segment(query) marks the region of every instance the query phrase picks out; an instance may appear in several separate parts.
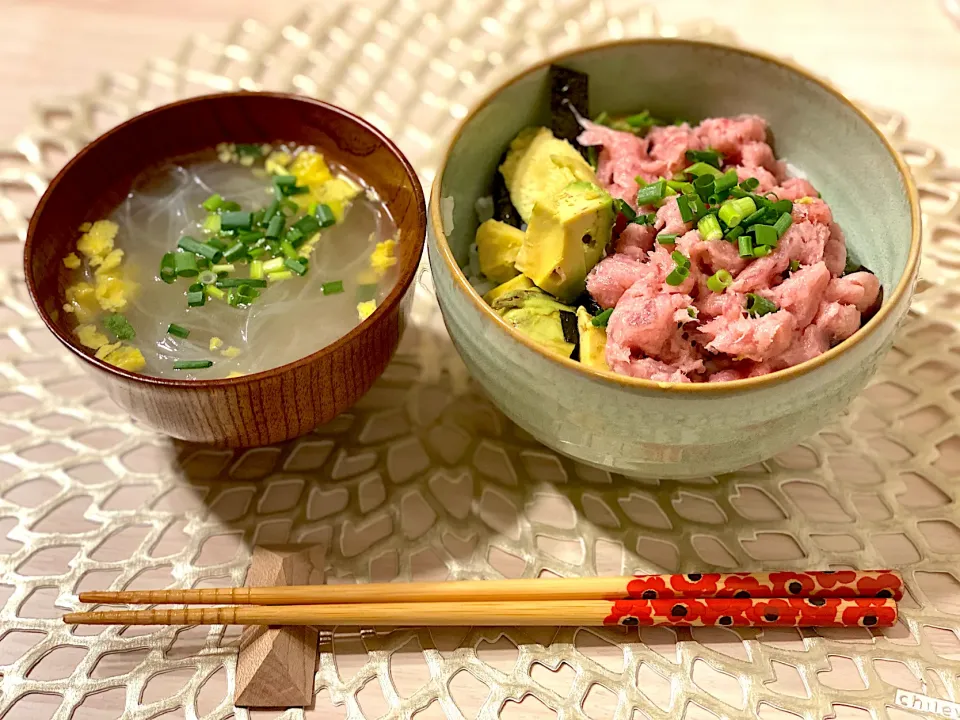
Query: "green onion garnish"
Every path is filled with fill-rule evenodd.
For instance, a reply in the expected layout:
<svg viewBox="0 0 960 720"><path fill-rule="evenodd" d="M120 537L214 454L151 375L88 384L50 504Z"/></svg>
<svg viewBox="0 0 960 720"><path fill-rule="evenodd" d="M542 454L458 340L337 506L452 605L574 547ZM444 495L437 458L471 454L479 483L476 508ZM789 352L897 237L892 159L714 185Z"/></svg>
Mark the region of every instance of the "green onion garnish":
<svg viewBox="0 0 960 720"><path fill-rule="evenodd" d="M778 233L774 226L762 224L756 224L753 228L757 244L774 248L778 245Z"/></svg>
<svg viewBox="0 0 960 720"><path fill-rule="evenodd" d="M103 327L107 330L119 340L128 340L133 339L136 335L135 330L124 315L120 314L113 314L103 318Z"/></svg>
<svg viewBox="0 0 960 720"><path fill-rule="evenodd" d="M677 199L677 203L681 217L681 218L685 224L694 220L694 213L689 204L690 195L680 195Z"/></svg>
<svg viewBox="0 0 960 720"><path fill-rule="evenodd" d="M740 224L744 218L756 212L756 206L753 200L747 196L743 198L727 200L721 207L718 214L720 219L728 227L732 227Z"/></svg>
<svg viewBox="0 0 960 720"><path fill-rule="evenodd" d="M750 292L747 296L747 311L751 316L758 317L777 311L779 308L775 303L759 295Z"/></svg>
<svg viewBox="0 0 960 720"><path fill-rule="evenodd" d="M264 276L264 265L263 261L257 260L253 260L250 264L250 269L249 273L251 279L262 279Z"/></svg>
<svg viewBox="0 0 960 720"><path fill-rule="evenodd" d="M223 197L219 194L215 193L209 197L202 203L202 207L209 212L213 212L220 208L224 201Z"/></svg>
<svg viewBox="0 0 960 720"><path fill-rule="evenodd" d="M636 201L638 206L660 203L665 196L667 187L666 180L661 179L643 187L638 190Z"/></svg>
<svg viewBox="0 0 960 720"><path fill-rule="evenodd" d="M286 221L282 214L276 214L270 221L267 228L265 236L272 239L278 238L284 227Z"/></svg>
<svg viewBox="0 0 960 720"><path fill-rule="evenodd" d="M237 243L228 248L223 254L223 259L231 263L236 260L241 259L246 255L246 246L241 242L237 242Z"/></svg>
<svg viewBox="0 0 960 720"><path fill-rule="evenodd" d="M614 309L610 308L599 313L591 319L591 324L596 327L605 327L608 323L610 317Z"/></svg>
<svg viewBox="0 0 960 720"><path fill-rule="evenodd" d="M259 296L259 292L251 285L247 283L239 286L236 289L236 296L242 301L248 303L255 299ZM265 286L266 282L267 281L263 281Z"/></svg>
<svg viewBox="0 0 960 720"><path fill-rule="evenodd" d="M225 212L238 211L242 209L242 206L238 203L234 201L224 201L221 205L219 209L220 212Z"/></svg>
<svg viewBox="0 0 960 720"><path fill-rule="evenodd" d="M176 324L170 324L167 329L167 333L174 336L184 339L188 338L190 331L183 327Z"/></svg>
<svg viewBox="0 0 960 720"><path fill-rule="evenodd" d="M266 287L267 283L265 279L243 278L223 278L217 281L216 286L221 289L239 287L245 285L253 287Z"/></svg>
<svg viewBox="0 0 960 720"><path fill-rule="evenodd" d="M282 252L285 257L291 259L296 260L299 256L296 250L290 241L285 240L281 243L280 248Z"/></svg>
<svg viewBox="0 0 960 720"><path fill-rule="evenodd" d="M224 264L216 264L211 266L210 269L213 272L217 274L234 272L236 268L235 264L229 263Z"/></svg>
<svg viewBox="0 0 960 720"><path fill-rule="evenodd" d="M322 284L322 291L324 295L329 295L341 293L344 291L343 282L338 280Z"/></svg>
<svg viewBox="0 0 960 720"><path fill-rule="evenodd" d="M237 238L240 242L246 245L250 245L256 243L265 237L265 232L260 230L254 231L242 231L238 233Z"/></svg>
<svg viewBox="0 0 960 720"><path fill-rule="evenodd" d="M224 291L212 284L204 286L204 292L208 297L212 297L221 300L225 299L225 295Z"/></svg>
<svg viewBox="0 0 960 720"><path fill-rule="evenodd" d="M792 224L792 216L789 212L784 212L773 225L779 237L782 237Z"/></svg>
<svg viewBox="0 0 960 720"><path fill-rule="evenodd" d="M759 179L752 177L750 177L739 183L739 187L748 192L751 192L756 189L759 185Z"/></svg>
<svg viewBox="0 0 960 720"><path fill-rule="evenodd" d="M784 199L772 202L770 205L770 210L778 215L792 212L793 205L792 201Z"/></svg>
<svg viewBox="0 0 960 720"><path fill-rule="evenodd" d="M800 268L800 262L795 259L790 261L790 265L789 266L790 272L797 272Z"/></svg>
<svg viewBox="0 0 960 720"><path fill-rule="evenodd" d="M227 249L228 245L218 238L210 238L206 244L211 247L218 251L222 252ZM219 260L214 259L214 262L219 262Z"/></svg>
<svg viewBox="0 0 960 720"><path fill-rule="evenodd" d="M211 234L215 234L221 232L221 217L217 214L209 214L205 219L202 225L202 229L206 232Z"/></svg>
<svg viewBox="0 0 960 720"><path fill-rule="evenodd" d="M601 125L608 126L610 119L609 114L605 111L601 111L593 120L594 123Z"/></svg>
<svg viewBox="0 0 960 720"><path fill-rule="evenodd" d="M218 276L216 272L212 270L205 270L199 274L198 279L199 283L203 285L209 285L213 284L217 282Z"/></svg>
<svg viewBox="0 0 960 720"><path fill-rule="evenodd" d="M317 207L315 214L315 216L319 222L321 228L326 228L336 224L336 217L332 209L326 204L321 203Z"/></svg>
<svg viewBox="0 0 960 720"><path fill-rule="evenodd" d="M183 360L174 362L173 367L174 370L182 370L205 369L212 366L213 362L209 360Z"/></svg>
<svg viewBox="0 0 960 720"><path fill-rule="evenodd" d="M199 273L197 262L197 258L194 254L187 252L179 252L174 254L176 273L178 277L196 277Z"/></svg>
<svg viewBox="0 0 960 720"><path fill-rule="evenodd" d="M252 214L249 212L236 211L232 212L224 212L221 216L221 226L222 230L233 230L250 229L252 221Z"/></svg>
<svg viewBox="0 0 960 720"><path fill-rule="evenodd" d="M771 214L768 207L761 207L760 209L744 218L741 223L745 228L757 224L762 223L770 219Z"/></svg>
<svg viewBox="0 0 960 720"><path fill-rule="evenodd" d="M755 258L759 258L764 257L768 255L772 252L772 248L767 245L759 245L754 248L753 254Z"/></svg>
<svg viewBox="0 0 960 720"><path fill-rule="evenodd" d="M683 170L684 173L698 177L705 174L711 175L715 177L720 177L723 173L715 167L704 162L696 162Z"/></svg>
<svg viewBox="0 0 960 720"><path fill-rule="evenodd" d="M753 245L752 240L749 235L742 235L738 237L739 256L743 258L753 258Z"/></svg>
<svg viewBox="0 0 960 720"><path fill-rule="evenodd" d="M215 263L221 259L222 255L221 251L209 244L200 243L190 236L182 236L178 242L178 248L184 251L184 252L202 256Z"/></svg>
<svg viewBox="0 0 960 720"><path fill-rule="evenodd" d="M262 256L266 253L265 249L261 247L254 247L249 249L247 255L252 259L258 258Z"/></svg>
<svg viewBox="0 0 960 720"><path fill-rule="evenodd" d="M714 193L714 177L711 175L702 175L694 179L693 185L696 193L700 200L704 202Z"/></svg>
<svg viewBox="0 0 960 720"><path fill-rule="evenodd" d="M691 194L695 192L693 185L691 183L683 181L667 180L667 187L673 190L680 194Z"/></svg>
<svg viewBox="0 0 960 720"><path fill-rule="evenodd" d="M295 176L291 175L278 175L273 177L273 182L274 186L281 188L285 191L296 186L297 180Z"/></svg>
<svg viewBox="0 0 960 720"><path fill-rule="evenodd" d="M175 253L165 253L161 259L159 275L160 279L169 284L173 283L177 277L175 262Z"/></svg>
<svg viewBox="0 0 960 720"><path fill-rule="evenodd" d="M860 271L862 269L862 265L848 252L843 273L844 275Z"/></svg>
<svg viewBox="0 0 960 720"><path fill-rule="evenodd" d="M591 167L596 171L598 164L598 150L596 146L587 146L587 160Z"/></svg>
<svg viewBox="0 0 960 720"><path fill-rule="evenodd" d="M727 171L721 176L715 179L714 187L717 193L723 192L729 190L738 184L738 178L736 170L732 169Z"/></svg>
<svg viewBox="0 0 960 720"><path fill-rule="evenodd" d="M636 217L636 213L633 209L627 202L620 198L615 198L613 201L613 205L616 212L623 215L627 220L628 223L633 221Z"/></svg>
<svg viewBox="0 0 960 720"><path fill-rule="evenodd" d="M703 240L711 241L722 239L723 233L716 215L712 214L708 214L699 220L698 225L698 230Z"/></svg>
<svg viewBox="0 0 960 720"><path fill-rule="evenodd" d="M674 233L661 233L657 238L658 243L666 245L667 244L675 244L677 239L678 235Z"/></svg>
<svg viewBox="0 0 960 720"><path fill-rule="evenodd" d="M263 216L262 222L267 224L276 216L280 209L280 202L278 199L274 199L266 209Z"/></svg>
<svg viewBox="0 0 960 720"><path fill-rule="evenodd" d="M205 291L201 290L199 291L194 291L188 292L186 296L188 307L199 307L205 304L206 295Z"/></svg>
<svg viewBox="0 0 960 720"><path fill-rule="evenodd" d="M297 248L305 239L303 234L297 227L291 227L284 236L284 240Z"/></svg>
<svg viewBox="0 0 960 720"><path fill-rule="evenodd" d="M317 218L311 215L306 215L293 224L293 228L298 230L302 234L304 238L308 238L315 233L320 230L321 226Z"/></svg>
<svg viewBox="0 0 960 720"><path fill-rule="evenodd" d="M711 148L704 150L687 150L685 154L687 161L691 163L703 162L713 166L713 167L720 168L723 155L718 151Z"/></svg>
<svg viewBox="0 0 960 720"><path fill-rule="evenodd" d="M636 129L642 129L649 128L659 123L659 121L651 116L648 110L645 110L640 113L628 116L623 119L626 124L631 128Z"/></svg>
<svg viewBox="0 0 960 720"><path fill-rule="evenodd" d="M279 271L273 272L267 275L268 280L272 283L278 281L289 279L294 277L294 273L288 270L283 270Z"/></svg>
<svg viewBox="0 0 960 720"><path fill-rule="evenodd" d="M276 257L263 263L263 269L268 274L282 270L284 266L284 262L285 258L281 257Z"/></svg>
<svg viewBox="0 0 960 720"><path fill-rule="evenodd" d="M251 221L251 227L258 227L263 225L263 219L266 212L262 209L256 211L252 214Z"/></svg>
<svg viewBox="0 0 960 720"><path fill-rule="evenodd" d="M284 261L284 266L298 275L303 276L307 271L307 265L301 260L286 258Z"/></svg>
<svg viewBox="0 0 960 720"><path fill-rule="evenodd" d="M738 238L744 234L744 229L739 225L735 225L737 226L732 227L725 231L724 236L725 239L732 241Z"/></svg>
<svg viewBox="0 0 960 720"><path fill-rule="evenodd" d="M261 157L262 153L262 148L260 144L237 144L235 147L237 154L240 156Z"/></svg>
<svg viewBox="0 0 960 720"><path fill-rule="evenodd" d="M675 286L679 286L686 280L689 274L689 269L685 267L680 267L678 266L668 274L665 280L668 285Z"/></svg>
<svg viewBox="0 0 960 720"><path fill-rule="evenodd" d="M637 215L632 222L636 224L643 225L654 225L656 218L656 212L641 214Z"/></svg>
<svg viewBox="0 0 960 720"><path fill-rule="evenodd" d="M721 269L707 279L707 286L712 292L721 293L732 283L733 279L732 275L725 269Z"/></svg>
<svg viewBox="0 0 960 720"><path fill-rule="evenodd" d="M679 251L676 250L671 253L671 257L675 263L678 267L682 267L689 268L691 264L690 260Z"/></svg>

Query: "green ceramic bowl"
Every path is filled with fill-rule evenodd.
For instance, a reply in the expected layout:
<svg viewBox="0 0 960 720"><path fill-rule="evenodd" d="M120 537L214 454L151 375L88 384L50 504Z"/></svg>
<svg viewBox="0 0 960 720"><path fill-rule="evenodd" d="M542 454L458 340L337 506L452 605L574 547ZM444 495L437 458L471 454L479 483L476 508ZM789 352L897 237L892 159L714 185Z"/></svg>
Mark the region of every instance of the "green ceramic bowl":
<svg viewBox="0 0 960 720"><path fill-rule="evenodd" d="M892 344L893 336L908 308L918 269L920 242L920 218L917 194L905 165L877 128L851 102L821 80L781 60L750 51L680 39L636 39L571 52L523 72L485 98L462 123L452 142L433 185L429 222L429 259L440 305L450 335L471 372L505 414L547 446L586 463L629 475L680 478L705 476L734 470L764 459L817 431L861 391ZM883 308L852 338L807 363L762 377L716 384L661 383L592 370L543 350L500 320L468 283L462 270L478 223L474 201L488 195L501 153L521 127L549 124L547 66L554 61L590 75L591 112L628 113L648 108L657 116L691 119L753 112L768 119L778 156L803 170L828 201L855 255L881 279L885 298Z"/></svg>

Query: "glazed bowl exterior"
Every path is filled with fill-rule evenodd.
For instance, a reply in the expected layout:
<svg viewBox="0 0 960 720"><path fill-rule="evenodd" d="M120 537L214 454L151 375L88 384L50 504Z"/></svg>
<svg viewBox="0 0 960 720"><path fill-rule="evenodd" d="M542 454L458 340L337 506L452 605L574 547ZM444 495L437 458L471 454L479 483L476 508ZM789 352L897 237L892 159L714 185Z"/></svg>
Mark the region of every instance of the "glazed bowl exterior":
<svg viewBox="0 0 960 720"><path fill-rule="evenodd" d="M630 476L692 478L732 471L765 459L820 429L861 391L892 344L894 333L908 309L919 262L920 219L917 195L906 166L873 123L848 100L820 80L787 63L755 52L689 40L635 39L574 51L525 71L486 97L461 124L437 173L431 197L428 249L434 283L448 331L470 371L505 414L544 444L579 461ZM474 202L488 194L503 150L522 127L549 124L548 66L553 61L590 75L590 116L605 110L613 115L649 109L654 116L698 121L706 117L756 113L768 120L777 154L807 175L830 205L854 255L881 279L885 298L881 311L850 339L807 363L762 377L712 384L661 383L593 370L540 348L497 317L468 282L463 272L478 223Z"/></svg>
<svg viewBox="0 0 960 720"><path fill-rule="evenodd" d="M138 420L156 430L180 439L232 447L260 446L299 436L332 419L355 403L383 372L397 347L412 295L412 284L423 249L426 220L424 197L416 173L396 146L377 129L347 111L323 102L288 94L240 92L198 97L171 104L132 118L93 141L65 166L42 197L29 226L24 255L26 281L33 300L45 324L63 344L76 354L114 401ZM370 317L334 343L293 363L236 378L216 380L171 380L125 371L97 359L76 343L69 314L60 311L68 276L60 260L74 248L79 224L106 216L126 196L134 178L144 170L174 158L209 149L222 142L273 143L278 141L314 146L327 157L344 164L374 188L391 213L399 229L397 285ZM309 332L311 322L323 322L323 318L300 318L294 326L297 332Z"/></svg>

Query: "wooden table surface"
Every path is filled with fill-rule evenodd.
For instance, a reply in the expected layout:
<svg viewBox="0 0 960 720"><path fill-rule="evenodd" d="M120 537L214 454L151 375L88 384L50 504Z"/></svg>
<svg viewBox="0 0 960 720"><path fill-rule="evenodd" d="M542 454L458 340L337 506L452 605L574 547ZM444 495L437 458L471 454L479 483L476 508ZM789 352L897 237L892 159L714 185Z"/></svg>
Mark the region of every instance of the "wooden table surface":
<svg viewBox="0 0 960 720"><path fill-rule="evenodd" d="M955 164L960 165L960 141L956 120L960 105L960 30L949 18L940 0L901 2L869 0L807 0L803 3L760 4L753 0L729 0L719 3L702 0L656 2L662 18L669 23L711 16L725 23L736 22L744 43L789 57L830 78L851 97L904 113L914 138L934 144ZM303 4L300 0L6 0L0 0L4 34L0 40L0 148L28 123L33 102L87 90L104 70L137 70L148 57L173 54L187 34L199 32L219 37L233 20L247 15L265 22L278 22ZM111 718L120 709L104 703L88 717ZM333 717L341 717L342 709L327 708Z"/></svg>

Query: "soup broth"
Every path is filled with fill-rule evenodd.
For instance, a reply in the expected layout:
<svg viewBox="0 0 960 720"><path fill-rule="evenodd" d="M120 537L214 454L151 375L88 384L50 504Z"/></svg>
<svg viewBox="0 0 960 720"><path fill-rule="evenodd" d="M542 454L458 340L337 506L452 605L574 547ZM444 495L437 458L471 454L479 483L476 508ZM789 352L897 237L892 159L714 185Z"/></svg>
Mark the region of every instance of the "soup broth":
<svg viewBox="0 0 960 720"><path fill-rule="evenodd" d="M396 281L396 225L380 199L347 169L328 162L311 149L304 149L222 146L217 153L197 154L148 171L136 179L126 200L105 220L84 228L76 253L64 259L72 274L64 309L76 315L78 340L109 363L159 377L186 379L224 378L262 371L297 360L335 342L365 319L392 289Z"/></svg>

